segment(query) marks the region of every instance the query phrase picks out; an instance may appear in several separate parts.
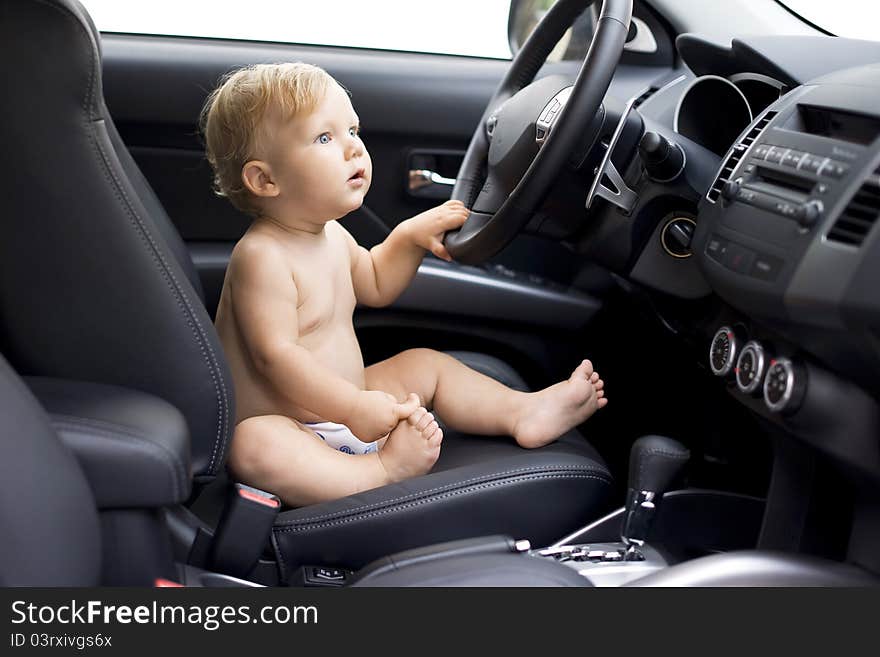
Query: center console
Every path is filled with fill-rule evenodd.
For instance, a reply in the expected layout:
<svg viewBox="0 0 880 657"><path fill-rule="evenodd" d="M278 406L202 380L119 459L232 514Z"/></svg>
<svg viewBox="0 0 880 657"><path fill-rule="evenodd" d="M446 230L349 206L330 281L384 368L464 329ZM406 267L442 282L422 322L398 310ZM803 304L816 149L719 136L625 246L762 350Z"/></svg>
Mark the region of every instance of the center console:
<svg viewBox="0 0 880 657"><path fill-rule="evenodd" d="M856 309L880 317L880 303L867 292L872 289L878 240L872 229L880 212L880 147L880 70L876 66L842 72L794 90L769 107L731 148L701 206L694 242L695 253L710 284L735 307L749 314L777 320L793 320L818 326L841 327Z"/></svg>

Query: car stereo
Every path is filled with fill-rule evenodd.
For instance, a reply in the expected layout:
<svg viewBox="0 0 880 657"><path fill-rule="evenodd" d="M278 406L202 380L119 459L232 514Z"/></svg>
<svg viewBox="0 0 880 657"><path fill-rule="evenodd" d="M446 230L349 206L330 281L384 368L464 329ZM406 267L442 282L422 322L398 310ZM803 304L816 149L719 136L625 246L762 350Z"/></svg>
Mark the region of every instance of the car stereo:
<svg viewBox="0 0 880 657"><path fill-rule="evenodd" d="M796 305L799 313L819 308L832 298L841 299L870 247L865 244L880 214L880 86L863 84L864 77L880 80L880 68L861 74L860 84L838 83L807 85L795 89L768 107L727 153L712 185L701 204L693 249L711 286L739 307L772 317L782 312L778 300L784 296L790 313Z"/></svg>

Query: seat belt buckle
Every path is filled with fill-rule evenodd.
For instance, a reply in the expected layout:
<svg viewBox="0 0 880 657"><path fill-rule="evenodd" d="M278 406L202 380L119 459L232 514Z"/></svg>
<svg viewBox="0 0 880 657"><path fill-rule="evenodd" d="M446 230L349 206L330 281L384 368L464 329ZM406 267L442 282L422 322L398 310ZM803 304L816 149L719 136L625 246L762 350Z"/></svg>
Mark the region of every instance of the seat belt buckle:
<svg viewBox="0 0 880 657"><path fill-rule="evenodd" d="M238 577L245 577L256 565L270 536L272 527L281 507L281 501L276 495L236 482L230 489L230 493L214 535L208 554L208 567L214 571Z"/></svg>
<svg viewBox="0 0 880 657"><path fill-rule="evenodd" d="M165 578L156 578L153 584L154 588L180 588L185 587L185 585Z"/></svg>

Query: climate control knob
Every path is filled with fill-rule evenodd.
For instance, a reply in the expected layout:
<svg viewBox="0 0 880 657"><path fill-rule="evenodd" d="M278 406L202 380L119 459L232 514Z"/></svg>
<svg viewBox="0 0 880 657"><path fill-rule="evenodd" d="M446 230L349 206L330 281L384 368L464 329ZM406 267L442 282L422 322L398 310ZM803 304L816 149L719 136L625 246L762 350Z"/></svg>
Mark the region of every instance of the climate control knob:
<svg viewBox="0 0 880 657"><path fill-rule="evenodd" d="M765 350L759 342L753 340L745 344L737 360L735 372L737 388L744 393L749 394L760 393L760 388L765 372Z"/></svg>
<svg viewBox="0 0 880 657"><path fill-rule="evenodd" d="M787 358L778 358L770 361L763 387L764 401L769 409L776 412L789 411L796 409L802 401L806 387L806 372L803 366L798 364Z"/></svg>
<svg viewBox="0 0 880 657"><path fill-rule="evenodd" d="M715 334L710 344L709 355L710 368L716 376L726 376L731 372L737 360L739 349L740 340L733 329L727 326L722 326Z"/></svg>

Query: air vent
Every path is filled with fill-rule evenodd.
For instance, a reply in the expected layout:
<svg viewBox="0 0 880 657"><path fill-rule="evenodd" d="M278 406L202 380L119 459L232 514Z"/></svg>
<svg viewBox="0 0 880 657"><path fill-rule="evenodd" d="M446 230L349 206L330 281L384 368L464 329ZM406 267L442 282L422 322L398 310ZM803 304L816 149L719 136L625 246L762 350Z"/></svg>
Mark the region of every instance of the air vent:
<svg viewBox="0 0 880 657"><path fill-rule="evenodd" d="M736 144L724 164L707 194L707 198L710 202L715 203L720 195L725 183L729 180L737 166L747 150L757 139L761 133L772 119L776 116L777 112L771 111L765 114L752 128L741 141Z"/></svg>
<svg viewBox="0 0 880 657"><path fill-rule="evenodd" d="M880 216L880 166L865 181L853 196L845 209L830 229L827 235L828 240L857 247L861 245L869 232Z"/></svg>

